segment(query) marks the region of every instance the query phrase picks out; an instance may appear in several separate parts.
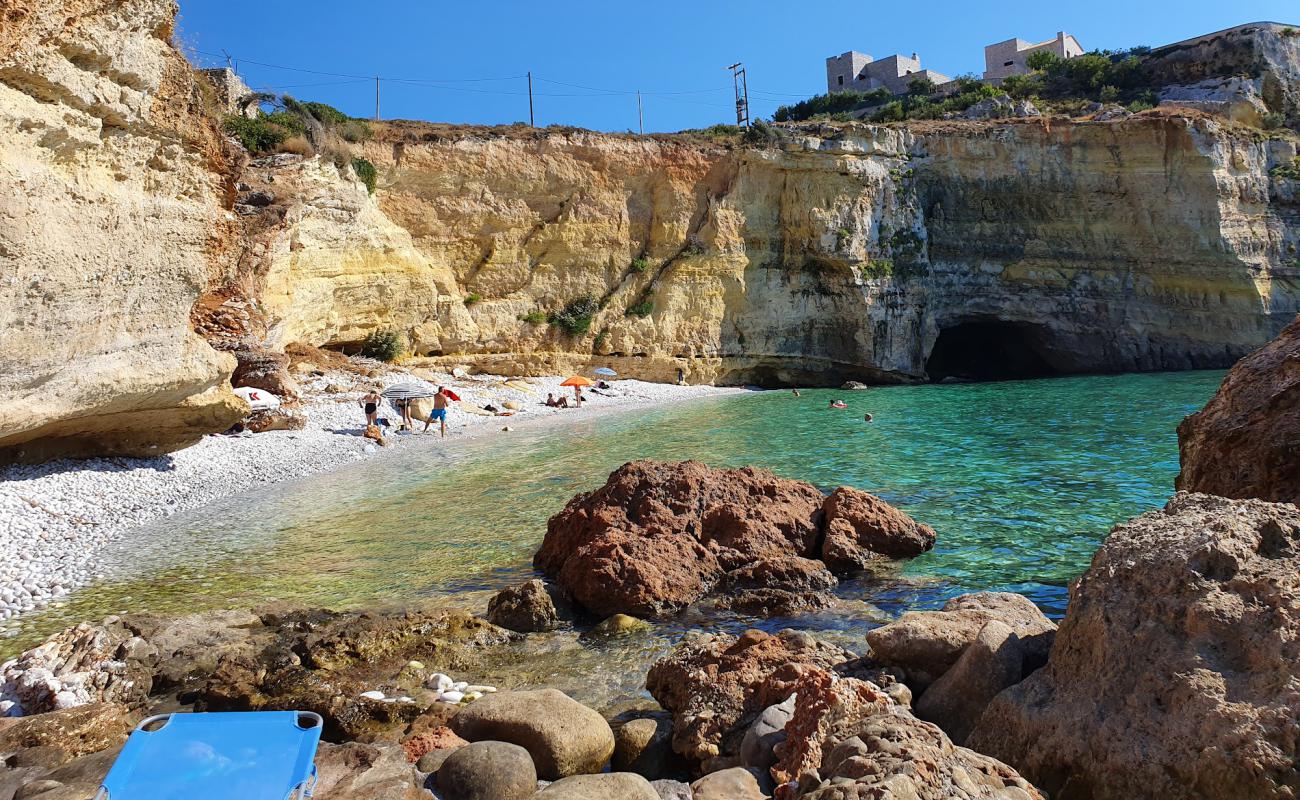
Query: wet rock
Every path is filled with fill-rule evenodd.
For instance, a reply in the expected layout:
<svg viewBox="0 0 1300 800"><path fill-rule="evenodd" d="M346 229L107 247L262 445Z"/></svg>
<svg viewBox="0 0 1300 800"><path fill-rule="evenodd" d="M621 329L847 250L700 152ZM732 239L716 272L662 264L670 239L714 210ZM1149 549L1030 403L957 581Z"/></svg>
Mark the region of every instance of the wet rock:
<svg viewBox="0 0 1300 800"><path fill-rule="evenodd" d="M866 636L873 659L882 664L901 668L905 674L905 680L914 691L923 690L950 669L988 621L996 619L1008 625L1019 637L1026 656L1025 673L1044 663L1056 626L1027 598L1013 593L997 592L982 592L960 596L947 602L940 611L907 612L894 622L868 632Z"/></svg>
<svg viewBox="0 0 1300 800"><path fill-rule="evenodd" d="M761 712L746 732L741 744L739 755L743 766L767 770L776 762L774 748L786 739L785 726L793 716L797 697L793 694L783 702L768 707Z"/></svg>
<svg viewBox="0 0 1300 800"><path fill-rule="evenodd" d="M554 782L535 795L538 800L659 800L659 794L644 777L633 773L613 772L609 773L576 775Z"/></svg>
<svg viewBox="0 0 1300 800"><path fill-rule="evenodd" d="M351 742L343 744L320 742L315 762L318 772L318 780L314 795L322 800L428 800L429 796L416 769L406 760L404 751L398 746Z"/></svg>
<svg viewBox="0 0 1300 800"><path fill-rule="evenodd" d="M648 628L649 624L643 620L626 614L615 614L593 627L589 634L597 636L607 636L627 633Z"/></svg>
<svg viewBox="0 0 1300 800"><path fill-rule="evenodd" d="M409 734L401 740L400 744L406 752L408 760L413 763L421 762L424 756L432 751L445 750L454 750L464 746L469 743L454 733L449 727L441 726L422 730ZM433 770L423 769L420 771L429 772Z"/></svg>
<svg viewBox="0 0 1300 800"><path fill-rule="evenodd" d="M857 381L850 380L843 383L840 387L841 390L848 391L866 390L870 388L867 384Z"/></svg>
<svg viewBox="0 0 1300 800"><path fill-rule="evenodd" d="M280 408L261 410L252 412L245 422L246 429L253 433L259 433L278 430L304 430L307 425L307 418L304 412L297 409L281 407Z"/></svg>
<svg viewBox="0 0 1300 800"><path fill-rule="evenodd" d="M95 703L21 718L0 729L0 754L24 750L44 750L50 765L61 764L74 758L122 745L139 718L120 705L109 703Z"/></svg>
<svg viewBox="0 0 1300 800"><path fill-rule="evenodd" d="M591 612L602 616L620 612L648 618L673 613L712 592L734 572L731 589L741 591L764 576L775 580L802 579L826 583L823 570L805 571L802 577L779 565L784 559L806 560L821 553L824 496L815 486L751 468L737 470L713 469L697 462L638 461L624 465L598 490L577 495L548 524L548 532L533 562ZM835 541L853 537L859 550L870 546L846 512ZM787 585L763 585L748 587L804 593ZM871 498L885 510L888 505Z"/></svg>
<svg viewBox="0 0 1300 800"><path fill-rule="evenodd" d="M518 745L497 741L479 741L457 750L444 761L437 772L437 787L446 800L521 800L533 796L537 787L537 774L528 751Z"/></svg>
<svg viewBox="0 0 1300 800"><path fill-rule="evenodd" d="M778 589L747 589L734 594L721 597L716 602L716 608L756 617L769 617L790 616L830 607L835 601L834 597L824 592L795 592Z"/></svg>
<svg viewBox="0 0 1300 800"><path fill-rule="evenodd" d="M1300 634L1300 512L1294 506L1179 493L1161 510L1147 513L1113 529L1076 586L1047 666L995 697L969 738L971 746L1011 763L1054 796L1076 791L1100 800L1133 796L1133 786L1146 796L1177 800L1209 797L1248 800L1289 796L1300 783L1300 750Z"/></svg>
<svg viewBox="0 0 1300 800"><path fill-rule="evenodd" d="M966 647L956 664L927 689L916 705L916 714L921 718L939 725L956 744L963 744L986 707L998 693L1021 680L1025 654L1018 638L1009 626L994 619L983 626L972 643Z"/></svg>
<svg viewBox="0 0 1300 800"><path fill-rule="evenodd" d="M826 531L821 553L822 560L832 569L838 571L860 570L883 557L894 558L914 557L932 548L936 539L935 531L928 526L918 523L906 514L871 494L847 487L839 487L827 498L824 506Z"/></svg>
<svg viewBox="0 0 1300 800"><path fill-rule="evenodd" d="M647 676L646 687L662 707L673 713L673 745L676 753L701 761L721 755L736 755L746 732L762 709L786 699L802 671L814 667L830 667L853 658L851 653L801 632L783 631L776 636L752 629L739 637L722 634L701 636L683 643L653 665Z"/></svg>
<svg viewBox="0 0 1300 800"><path fill-rule="evenodd" d="M839 582L822 561L795 556L781 556L757 560L729 572L721 580L718 588L722 591L733 592L758 589L775 589L793 592L817 592L829 590Z"/></svg>
<svg viewBox="0 0 1300 800"><path fill-rule="evenodd" d="M633 772L652 780L663 777L668 774L674 763L674 754L672 748L672 728L670 716L666 713L632 716L643 712L633 712L615 719L611 725L614 733L615 747L610 768L617 772Z"/></svg>
<svg viewBox="0 0 1300 800"><path fill-rule="evenodd" d="M798 699L794 716L787 725L788 740L776 749L780 758L772 773L781 784L774 795L779 800L808 797L814 800L842 800L846 798L887 798L891 800L949 800L957 797L996 800L1043 800L1043 796L1006 764L952 744L941 730L912 716L871 683L849 678L837 679L827 671L813 670L806 673L795 688Z"/></svg>
<svg viewBox="0 0 1300 800"><path fill-rule="evenodd" d="M231 377L231 385L235 387L250 387L264 390L282 398L298 398L301 394L301 389L288 370L289 357L285 354L263 349L237 349L232 351L238 363Z"/></svg>
<svg viewBox="0 0 1300 800"><path fill-rule="evenodd" d="M1273 341L1237 362L1228 373L1214 397L1200 411L1184 419L1178 428L1181 470L1176 482L1177 489L1235 498L1254 498L1278 502L1300 503L1300 317L1285 328Z"/></svg>
<svg viewBox="0 0 1300 800"><path fill-rule="evenodd" d="M527 633L553 630L561 625L561 620L556 604L541 580L533 579L516 586L505 588L490 599L487 610L487 618L496 625L519 632Z"/></svg>
<svg viewBox="0 0 1300 800"><path fill-rule="evenodd" d="M812 485L780 478L760 469L714 470L698 462L637 461L622 466L600 489L575 496L548 524L548 532L533 562L573 595L584 607L602 616L622 612L644 617L673 612L707 594L724 572L763 557L808 553L818 538L822 495Z"/></svg>
<svg viewBox="0 0 1300 800"><path fill-rule="evenodd" d="M460 736L470 741L492 740L509 742L528 749L540 778L552 780L576 774L598 772L614 752L614 737L609 725L601 715L553 689L492 693L472 703L453 718L451 727Z"/></svg>
<svg viewBox="0 0 1300 800"><path fill-rule="evenodd" d="M764 800L770 795L762 789L761 782L771 783L769 779L764 781L761 772L740 767L736 767L708 774L691 784L693 800Z"/></svg>

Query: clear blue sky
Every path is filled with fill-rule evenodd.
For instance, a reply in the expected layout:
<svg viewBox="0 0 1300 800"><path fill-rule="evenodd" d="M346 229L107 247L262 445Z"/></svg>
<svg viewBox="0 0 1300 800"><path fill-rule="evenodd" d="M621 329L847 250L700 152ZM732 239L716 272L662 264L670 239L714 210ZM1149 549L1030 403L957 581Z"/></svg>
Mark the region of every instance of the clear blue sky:
<svg viewBox="0 0 1300 800"><path fill-rule="evenodd" d="M824 58L852 49L880 57L897 52L921 54L922 65L950 75L983 70L983 45L1018 36L1033 41L1051 38L1060 29L1076 35L1086 49L1163 44L1251 21L1300 22L1300 5L1293 0L1153 0L1096 0L1092 2L1021 0L992 3L950 0L923 3L855 2L794 3L759 0L621 2L617 0L468 2L459 0L181 0L180 38L191 50L236 56L240 72L251 85L327 102L357 116L371 116L374 106L374 82L252 64L256 62L345 75L381 75L396 78L382 83L383 117L497 125L528 119L524 72L533 71L537 125L568 124L601 130L637 129L636 89L643 89L646 131L669 131L735 121L729 64L742 60L748 69L752 117L769 117L778 105L825 91ZM207 66L224 62L220 55L196 55Z"/></svg>

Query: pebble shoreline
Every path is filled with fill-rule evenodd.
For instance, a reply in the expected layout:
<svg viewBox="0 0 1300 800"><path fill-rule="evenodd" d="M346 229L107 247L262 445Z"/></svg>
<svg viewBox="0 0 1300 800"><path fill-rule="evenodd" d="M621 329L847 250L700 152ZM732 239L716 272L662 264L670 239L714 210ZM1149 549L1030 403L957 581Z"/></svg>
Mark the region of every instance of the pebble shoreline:
<svg viewBox="0 0 1300 800"><path fill-rule="evenodd" d="M551 409L542 404L548 392L572 396L572 390L559 388L562 377L526 379L533 392L504 386L506 378L484 374L461 378L420 371L436 383L454 388L468 407L515 401L522 409L511 417L477 416L452 406L446 440L438 436L436 426L426 433L388 436L389 447L377 447L360 435L364 417L357 403L367 385L424 382L407 372L398 369L370 380L337 371L300 381L308 427L299 431L273 431L240 437L208 436L189 448L154 458L106 458L56 461L38 465L15 465L0 470L0 552L7 554L0 566L0 636L18 634L11 623L21 615L44 607L95 579L95 552L130 529L259 486L302 477L414 447L449 446L485 435L510 436L501 429L571 424L603 415L744 390L617 380L609 395L591 395L582 409ZM385 406L386 416L395 423L400 419L391 407Z"/></svg>

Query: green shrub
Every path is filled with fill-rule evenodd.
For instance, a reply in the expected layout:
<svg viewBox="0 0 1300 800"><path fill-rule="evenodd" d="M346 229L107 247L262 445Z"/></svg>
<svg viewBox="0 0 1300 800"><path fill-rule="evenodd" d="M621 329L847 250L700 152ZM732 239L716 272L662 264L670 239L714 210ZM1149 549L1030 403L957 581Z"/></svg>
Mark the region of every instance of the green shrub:
<svg viewBox="0 0 1300 800"><path fill-rule="evenodd" d="M463 301L465 306L471 306L479 302L483 299L481 295L475 292L471 292L466 295Z"/></svg>
<svg viewBox="0 0 1300 800"><path fill-rule="evenodd" d="M638 257L631 262L630 269L634 272L639 274L646 272L650 266L649 260L644 257Z"/></svg>
<svg viewBox="0 0 1300 800"><path fill-rule="evenodd" d="M630 307L626 311L626 315L643 318L651 314L654 306L652 300L645 300Z"/></svg>
<svg viewBox="0 0 1300 800"><path fill-rule="evenodd" d="M395 330L375 330L366 337L362 344L360 355L385 362L391 362L402 352L402 346L399 334Z"/></svg>
<svg viewBox="0 0 1300 800"><path fill-rule="evenodd" d="M849 244L852 238L852 233L847 227L841 227L836 230L836 235L837 247L843 248Z"/></svg>
<svg viewBox="0 0 1300 800"><path fill-rule="evenodd" d="M369 123L363 120L348 120L340 124L335 130L340 138L350 143L358 143L366 141L372 137L373 133Z"/></svg>
<svg viewBox="0 0 1300 800"><path fill-rule="evenodd" d="M908 94L918 96L928 96L933 94L936 89L935 83L931 79L922 77L913 79L908 84Z"/></svg>
<svg viewBox="0 0 1300 800"><path fill-rule="evenodd" d="M604 351L608 342L609 332L607 329L599 332L593 342L593 352L599 353Z"/></svg>
<svg viewBox="0 0 1300 800"><path fill-rule="evenodd" d="M323 124L330 126L338 125L350 121L352 118L332 106L318 102L303 102L299 104L303 110Z"/></svg>
<svg viewBox="0 0 1300 800"><path fill-rule="evenodd" d="M563 310L551 313L548 317L548 322L557 326L567 334L571 336L578 336L586 334L590 329L594 316L599 310L599 304L595 298L590 295L584 295L568 302Z"/></svg>
<svg viewBox="0 0 1300 800"><path fill-rule="evenodd" d="M1280 35L1288 38L1293 37L1300 36L1300 31L1293 27L1287 26L1280 31Z"/></svg>
<svg viewBox="0 0 1300 800"><path fill-rule="evenodd" d="M692 240L685 245L681 251L681 256L688 257L702 255L705 251L703 246L699 243Z"/></svg>
<svg viewBox="0 0 1300 800"><path fill-rule="evenodd" d="M1261 116L1261 127L1266 130L1273 130L1281 128L1285 123L1285 115L1279 112L1269 112Z"/></svg>
<svg viewBox="0 0 1300 800"><path fill-rule="evenodd" d="M773 115L774 121L779 122L801 121L811 119L820 115L832 115L843 112L849 112L886 102L894 96L886 89L880 88L867 93L854 90L818 95L788 106L780 106Z"/></svg>
<svg viewBox="0 0 1300 800"><path fill-rule="evenodd" d="M1269 174L1274 177L1278 177L1292 179L1300 179L1300 157L1296 157L1293 161L1288 164L1282 164L1271 169Z"/></svg>
<svg viewBox="0 0 1300 800"><path fill-rule="evenodd" d="M308 127L302 117L297 114L286 111L275 111L262 117L267 123L279 126L287 131L292 135L305 135Z"/></svg>
<svg viewBox="0 0 1300 800"><path fill-rule="evenodd" d="M1118 100L1120 95L1118 87L1107 85L1102 87L1098 95L1098 100L1105 103L1110 103Z"/></svg>
<svg viewBox="0 0 1300 800"><path fill-rule="evenodd" d="M228 115L223 122L224 130L239 141L249 152L255 154L271 152L289 137L290 132L262 117L252 119L237 115Z"/></svg>
<svg viewBox="0 0 1300 800"><path fill-rule="evenodd" d="M357 176L366 186L370 194L374 193L377 182L377 171L373 163L364 158L356 157L352 160L353 169Z"/></svg>
<svg viewBox="0 0 1300 800"><path fill-rule="evenodd" d="M778 135L774 129L767 123L760 119L752 122L743 135L743 139L747 144L756 145L765 145L774 143L779 139Z"/></svg>
<svg viewBox="0 0 1300 800"><path fill-rule="evenodd" d="M862 268L863 275L869 279L886 278L892 276L893 272L893 263L891 259L873 259Z"/></svg>
<svg viewBox="0 0 1300 800"><path fill-rule="evenodd" d="M539 310L535 310L518 316L517 319L524 322L534 325L541 325L547 323L547 315L543 312Z"/></svg>
<svg viewBox="0 0 1300 800"><path fill-rule="evenodd" d="M1055 54L1047 51L1037 51L1030 54L1026 59L1026 65L1030 70L1042 71L1048 69L1063 59Z"/></svg>

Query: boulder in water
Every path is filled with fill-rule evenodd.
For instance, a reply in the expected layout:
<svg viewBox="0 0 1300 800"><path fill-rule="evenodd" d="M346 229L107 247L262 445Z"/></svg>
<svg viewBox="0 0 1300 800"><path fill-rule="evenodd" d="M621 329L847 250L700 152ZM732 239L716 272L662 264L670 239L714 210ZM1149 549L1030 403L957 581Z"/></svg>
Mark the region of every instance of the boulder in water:
<svg viewBox="0 0 1300 800"><path fill-rule="evenodd" d="M820 554L823 561L833 570L842 571L859 570L883 558L910 558L926 552L934 546L937 534L931 527L917 522L909 516L874 495L847 487L839 487L825 500L825 535Z"/></svg>
<svg viewBox="0 0 1300 800"><path fill-rule="evenodd" d="M534 578L517 586L505 588L490 599L487 610L487 617L492 623L511 630L526 633L552 630L560 626L561 620L557 605L543 582Z"/></svg>
<svg viewBox="0 0 1300 800"><path fill-rule="evenodd" d="M502 692L488 695L469 705L452 719L451 726L458 735L470 741L494 740L514 743L526 749L531 755L539 777L549 781L576 774L599 772L614 752L614 737L609 725L601 715L554 689Z"/></svg>

